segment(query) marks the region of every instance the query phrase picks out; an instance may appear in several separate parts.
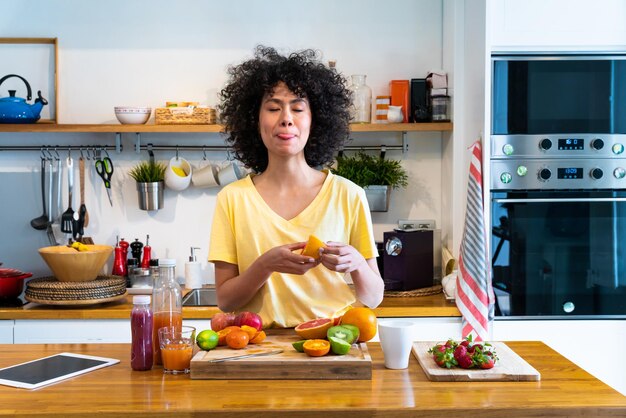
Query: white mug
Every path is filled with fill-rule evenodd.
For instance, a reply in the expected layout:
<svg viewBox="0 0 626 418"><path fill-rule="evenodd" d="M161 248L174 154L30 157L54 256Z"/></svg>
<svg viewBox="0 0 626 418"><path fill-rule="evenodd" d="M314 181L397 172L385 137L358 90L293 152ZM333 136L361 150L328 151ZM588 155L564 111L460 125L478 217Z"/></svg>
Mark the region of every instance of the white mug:
<svg viewBox="0 0 626 418"><path fill-rule="evenodd" d="M203 188L217 187L219 184L217 177L217 168L212 164L208 164L203 167L194 169L192 176L191 181L194 187Z"/></svg>
<svg viewBox="0 0 626 418"><path fill-rule="evenodd" d="M378 327L379 337L384 356L384 363L386 368L393 369L407 369L412 348L414 323L407 320L391 320L393 321L379 322Z"/></svg>
<svg viewBox="0 0 626 418"><path fill-rule="evenodd" d="M224 186L237 180L244 177L243 172L237 163L232 162L221 168L218 172L218 179L220 186Z"/></svg>
<svg viewBox="0 0 626 418"><path fill-rule="evenodd" d="M189 162L183 158L179 157L172 157L170 160L165 173L165 185L172 190L181 191L189 187L192 176L192 168ZM186 175L182 177L173 170L173 166L183 170Z"/></svg>

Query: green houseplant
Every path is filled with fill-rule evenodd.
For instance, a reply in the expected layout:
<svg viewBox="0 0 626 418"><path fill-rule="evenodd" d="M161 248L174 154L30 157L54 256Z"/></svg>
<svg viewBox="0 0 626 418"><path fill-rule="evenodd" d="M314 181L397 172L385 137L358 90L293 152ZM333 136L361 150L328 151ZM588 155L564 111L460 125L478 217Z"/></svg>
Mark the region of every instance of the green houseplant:
<svg viewBox="0 0 626 418"><path fill-rule="evenodd" d="M129 175L136 181L136 186L138 194L139 209L149 211L162 209L163 205L163 199L164 181L166 165L150 159L151 160L141 162L134 167L129 171Z"/></svg>
<svg viewBox="0 0 626 418"><path fill-rule="evenodd" d="M399 160L387 159L377 156L369 155L363 152L360 152L353 156L337 156L337 161L336 168L332 170L333 173L348 179L365 189L371 211L380 211L384 212L388 210L391 189L405 188L408 184L408 176L407 172Z"/></svg>

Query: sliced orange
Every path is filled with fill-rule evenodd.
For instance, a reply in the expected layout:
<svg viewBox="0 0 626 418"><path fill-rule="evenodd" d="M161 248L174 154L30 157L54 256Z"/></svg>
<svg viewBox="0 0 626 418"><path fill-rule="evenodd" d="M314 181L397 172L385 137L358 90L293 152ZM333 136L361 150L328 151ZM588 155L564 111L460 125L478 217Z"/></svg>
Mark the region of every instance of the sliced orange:
<svg viewBox="0 0 626 418"><path fill-rule="evenodd" d="M320 357L326 355L330 350L330 343L328 340L316 339L312 339L304 342L303 347L304 352L308 355L314 357Z"/></svg>
<svg viewBox="0 0 626 418"><path fill-rule="evenodd" d="M256 334L250 341L251 344L256 344L260 343L265 340L266 336L266 335L265 331L261 330L260 332L259 330Z"/></svg>
<svg viewBox="0 0 626 418"><path fill-rule="evenodd" d="M295 327L295 332L303 339L322 339L326 338L326 334L328 330L333 324L333 320L328 318L318 318L313 320L304 322Z"/></svg>
<svg viewBox="0 0 626 418"><path fill-rule="evenodd" d="M257 333L258 331L257 329L251 326L245 325L241 325L240 328L244 331L249 334L250 341L251 340L252 340Z"/></svg>
<svg viewBox="0 0 626 418"><path fill-rule="evenodd" d="M309 256L317 260L320 258L319 249L325 247L325 243L314 235L310 235L309 239L306 245L302 251L301 255Z"/></svg>
<svg viewBox="0 0 626 418"><path fill-rule="evenodd" d="M218 346L222 346L227 345L226 340L226 336L233 331L242 331L240 327L236 326L230 326L218 331Z"/></svg>

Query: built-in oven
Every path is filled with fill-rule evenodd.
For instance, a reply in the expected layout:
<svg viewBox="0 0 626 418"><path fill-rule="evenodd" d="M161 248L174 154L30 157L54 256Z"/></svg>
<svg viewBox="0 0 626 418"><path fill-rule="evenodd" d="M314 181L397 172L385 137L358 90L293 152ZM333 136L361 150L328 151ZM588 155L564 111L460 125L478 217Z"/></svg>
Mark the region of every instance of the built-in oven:
<svg viewBox="0 0 626 418"><path fill-rule="evenodd" d="M618 55L500 55L492 57L492 130L490 139L491 251L494 291L496 295L496 315L503 317L600 318L626 318L626 158L623 153L626 142L626 57Z"/></svg>

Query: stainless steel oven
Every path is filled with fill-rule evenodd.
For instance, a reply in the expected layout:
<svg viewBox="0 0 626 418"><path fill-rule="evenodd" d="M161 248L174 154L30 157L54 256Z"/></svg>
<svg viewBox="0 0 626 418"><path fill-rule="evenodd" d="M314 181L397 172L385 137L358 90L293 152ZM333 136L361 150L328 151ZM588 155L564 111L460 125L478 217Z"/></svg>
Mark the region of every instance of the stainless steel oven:
<svg viewBox="0 0 626 418"><path fill-rule="evenodd" d="M626 158L623 153L626 142L626 56L566 55L498 56L492 59L492 129L490 141L491 251L494 290L496 294L496 314L503 317L600 318L626 318Z"/></svg>

